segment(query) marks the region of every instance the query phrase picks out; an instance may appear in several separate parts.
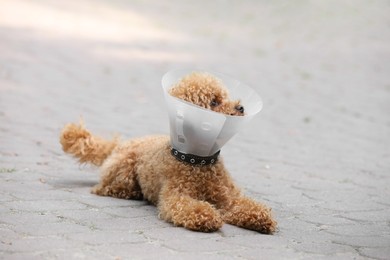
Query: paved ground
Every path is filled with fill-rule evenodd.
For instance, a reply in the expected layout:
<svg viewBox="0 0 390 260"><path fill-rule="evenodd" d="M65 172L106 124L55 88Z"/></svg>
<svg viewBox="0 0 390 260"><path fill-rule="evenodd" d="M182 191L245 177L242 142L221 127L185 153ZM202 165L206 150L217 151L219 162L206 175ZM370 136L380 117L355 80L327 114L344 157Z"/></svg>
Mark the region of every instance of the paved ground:
<svg viewBox="0 0 390 260"><path fill-rule="evenodd" d="M106 1L102 0L62 1L1 0L0 8L0 259L329 259L390 259L390 29L390 6L388 1L181 1ZM146 203L93 196L88 189L98 181L98 169L76 165L74 160L63 154L58 143L58 134L63 125L83 117L88 127L98 134L109 136L117 132L125 138L154 133L168 133L168 122L163 101L160 83L161 76L170 69L199 67L223 72L238 78L257 89L264 99L264 111L222 150L223 155L233 177L243 188L245 193L272 206L280 228L274 236L268 236L226 225L218 232L210 234L197 233L174 227L158 219L156 209Z"/></svg>

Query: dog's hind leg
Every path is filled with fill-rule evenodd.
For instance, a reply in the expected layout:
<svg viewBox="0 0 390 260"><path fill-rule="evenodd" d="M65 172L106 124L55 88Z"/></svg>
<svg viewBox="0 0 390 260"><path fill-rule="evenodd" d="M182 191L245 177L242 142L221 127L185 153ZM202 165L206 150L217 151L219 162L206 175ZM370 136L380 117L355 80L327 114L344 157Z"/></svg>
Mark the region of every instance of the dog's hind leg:
<svg viewBox="0 0 390 260"><path fill-rule="evenodd" d="M134 152L128 152L126 153L122 153L114 154L110 156L102 167L102 173L100 183L93 187L92 193L103 196L108 196L125 199L135 199L139 200L143 199L143 195L140 187L138 183L135 168L135 156Z"/></svg>

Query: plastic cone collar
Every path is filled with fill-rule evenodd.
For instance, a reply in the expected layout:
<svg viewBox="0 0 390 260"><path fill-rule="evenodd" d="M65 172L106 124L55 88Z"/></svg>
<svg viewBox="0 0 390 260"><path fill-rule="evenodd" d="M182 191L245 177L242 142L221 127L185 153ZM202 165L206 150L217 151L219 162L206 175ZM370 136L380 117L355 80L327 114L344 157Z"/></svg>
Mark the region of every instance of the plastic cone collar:
<svg viewBox="0 0 390 260"><path fill-rule="evenodd" d="M232 116L219 113L203 108L170 95L168 91L185 76L195 71L199 72L207 72L202 70L174 70L166 73L162 79L162 84L165 98L168 108L170 127L170 138L172 147L178 151L185 154L190 154L205 157L214 155L248 122L262 109L262 101L259 95L250 87L232 78L219 73L211 72L206 73L211 74L220 79L228 91L231 100L240 100L245 109L245 116Z"/></svg>

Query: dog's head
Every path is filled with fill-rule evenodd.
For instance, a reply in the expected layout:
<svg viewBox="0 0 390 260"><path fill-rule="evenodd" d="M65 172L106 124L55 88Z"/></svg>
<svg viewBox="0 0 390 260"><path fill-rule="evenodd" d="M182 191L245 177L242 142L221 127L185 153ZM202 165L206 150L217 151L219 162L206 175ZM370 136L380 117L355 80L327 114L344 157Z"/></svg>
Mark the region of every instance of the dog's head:
<svg viewBox="0 0 390 260"><path fill-rule="evenodd" d="M244 116L244 107L240 103L240 101L234 101L229 99L228 92L220 80L209 74L198 72L194 72L182 78L182 80L169 90L169 94L173 96L207 109L228 115L237 116Z"/></svg>

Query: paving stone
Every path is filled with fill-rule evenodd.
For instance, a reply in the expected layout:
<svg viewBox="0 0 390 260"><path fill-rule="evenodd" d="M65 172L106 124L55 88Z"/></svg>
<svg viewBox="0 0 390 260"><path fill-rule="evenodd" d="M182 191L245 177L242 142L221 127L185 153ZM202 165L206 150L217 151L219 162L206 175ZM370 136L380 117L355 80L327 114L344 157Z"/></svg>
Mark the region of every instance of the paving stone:
<svg viewBox="0 0 390 260"><path fill-rule="evenodd" d="M194 253L199 251L206 252L218 252L239 251L245 249L239 245L232 245L224 242L224 239L219 238L215 238L193 239L187 237L185 240L179 238L175 238L161 242L163 246L175 251L182 252L190 252Z"/></svg>
<svg viewBox="0 0 390 260"><path fill-rule="evenodd" d="M180 259L180 253L176 251L167 248L157 243L149 242L144 243L127 244L129 243L122 244L112 244L100 245L99 249L105 252L111 256L111 258L118 259Z"/></svg>
<svg viewBox="0 0 390 260"><path fill-rule="evenodd" d="M389 232L388 228L385 223L359 223L354 225L334 226L328 226L326 230L323 231L325 231L332 234L342 235L348 237L374 236L379 235L378 239L380 239L382 235L383 236L387 238Z"/></svg>
<svg viewBox="0 0 390 260"><path fill-rule="evenodd" d="M125 229L127 228L123 228L123 230L97 230L97 229L87 233L83 232L77 233L70 233L65 235L68 240L72 240L82 244L91 245L95 246L105 244L124 244L139 243L148 242L148 239L144 237L142 233L138 232L132 232Z"/></svg>
<svg viewBox="0 0 390 260"><path fill-rule="evenodd" d="M358 211L351 212L347 212L340 214L341 216L345 218L362 222L375 223L381 223L381 222L385 225L390 222L390 208L385 208L381 207L383 208L379 210Z"/></svg>
<svg viewBox="0 0 390 260"><path fill-rule="evenodd" d="M62 220L66 220L80 222L90 221L105 220L111 218L111 216L110 215L105 213L101 210L96 208L88 208L90 209L77 210L79 209L71 210L60 210L52 211L50 214L54 216L56 218Z"/></svg>
<svg viewBox="0 0 390 260"><path fill-rule="evenodd" d="M388 259L390 240L389 197L390 171L389 160L390 106L388 4L383 1L278 2L252 1L91 1L34 1L15 0L0 2L0 259L250 259L372 259ZM78 163L62 151L57 137L66 123L79 121L80 116L94 133L109 138L118 133L125 139L151 134L169 134L169 126L161 89L161 77L167 70L186 67L219 71L233 76L254 87L262 97L265 108L221 150L227 168L245 194L270 206L279 224L277 232L270 236L228 225L214 233L197 233L174 226L159 219L157 209L143 201L122 200L90 194L90 189L99 182L99 169Z"/></svg>
<svg viewBox="0 0 390 260"><path fill-rule="evenodd" d="M224 238L223 241L230 244L235 245L239 245L245 248L255 248L259 249L264 248L272 248L277 247L284 248L288 242L285 237L282 236L278 234L271 236L270 236L257 233L247 236L242 236L238 235L230 237Z"/></svg>
<svg viewBox="0 0 390 260"><path fill-rule="evenodd" d="M387 247L373 248L364 248L359 250L362 256L368 257L376 259L388 259L390 254L390 250L389 246L385 246Z"/></svg>
<svg viewBox="0 0 390 260"><path fill-rule="evenodd" d="M92 194L89 196L85 196L79 199L80 202L90 207L99 208L103 208L124 207L124 208L139 207L146 204L144 203L146 202L139 201L120 199L119 199L108 197L99 196Z"/></svg>
<svg viewBox="0 0 390 260"><path fill-rule="evenodd" d="M239 227L227 224L224 224L220 230L217 233L223 237L230 237L241 236L245 236L258 235L258 232L241 228Z"/></svg>
<svg viewBox="0 0 390 260"><path fill-rule="evenodd" d="M22 253L27 256L28 255L34 256L40 252L49 252L52 248L59 249L68 250L73 248L78 245L75 242L67 240L61 237L53 236L48 236L40 237L34 236L32 237L27 236L7 244L1 244L1 251L6 255L10 256L14 255L14 257L19 254Z"/></svg>
<svg viewBox="0 0 390 260"><path fill-rule="evenodd" d="M302 252L306 254L311 254L316 255L314 254L323 255L333 255L335 252L340 253L349 253L354 251L354 248L350 246L337 244L331 242L323 241L321 244L313 242L298 243L290 246L288 248L294 249L295 251Z"/></svg>
<svg viewBox="0 0 390 260"><path fill-rule="evenodd" d="M111 207L107 207L100 209L104 212L112 216L128 218L142 217L157 216L158 216L158 212L156 207L155 206L142 203L138 202L137 204L131 203L127 206Z"/></svg>
<svg viewBox="0 0 390 260"><path fill-rule="evenodd" d="M239 258L240 259L246 259L250 260L263 259L267 260L278 259L299 259L303 258L304 254L300 252L295 251L291 249L286 248L280 251L280 250L271 249L265 248L248 248L246 249L241 251L236 253L236 254ZM305 254L306 258L307 257L311 255Z"/></svg>
<svg viewBox="0 0 390 260"><path fill-rule="evenodd" d="M54 223L40 223L25 225L21 225L13 226L11 229L21 234L26 234L32 236L51 236L61 234L73 233L78 232L88 232L97 228L92 223L88 223L72 222L61 221Z"/></svg>
<svg viewBox="0 0 390 260"><path fill-rule="evenodd" d="M55 223L59 221L58 217L45 211L38 211L34 212L28 211L23 211L11 210L7 212L1 212L0 219L1 222L13 225L22 225L26 223L34 224L45 223Z"/></svg>
<svg viewBox="0 0 390 260"><path fill-rule="evenodd" d="M16 201L3 203L3 206L12 210L19 211L23 211L41 212L59 210L68 209L83 209L87 208L86 205L74 200L47 200L44 199L40 200L18 200Z"/></svg>
<svg viewBox="0 0 390 260"><path fill-rule="evenodd" d="M165 222L161 220L156 216L145 216L147 217L127 218L116 217L112 217L105 219L96 219L98 220L91 219L87 221L81 223L85 223L88 226L92 226L97 229L102 230L108 229L111 230L127 230L135 232L150 229L165 227L171 227L171 224Z"/></svg>
<svg viewBox="0 0 390 260"><path fill-rule="evenodd" d="M103 259L114 258L104 252L93 249L86 247L82 248L75 248L71 250L69 248L65 249L57 249L59 248L37 251L32 253L30 252L12 252L10 253L6 252L2 252L6 259L38 259L36 260L45 259L99 259L99 258Z"/></svg>
<svg viewBox="0 0 390 260"><path fill-rule="evenodd" d="M152 240L162 240L162 241L166 240L166 237L169 236L172 238L183 238L183 240L190 239L195 239L216 238L214 239L220 238L220 234L216 233L212 233L192 232L188 232L184 229L179 227L168 227L163 228L157 228L145 230L140 230L139 232L143 234L146 237Z"/></svg>
<svg viewBox="0 0 390 260"><path fill-rule="evenodd" d="M370 236L366 235L368 236L354 236L353 238L349 237L341 236L334 238L332 242L334 243L348 245L352 246L356 248L372 247L373 248L385 248L389 246L390 244L390 239L389 237L385 237L378 239L378 237L376 236Z"/></svg>

